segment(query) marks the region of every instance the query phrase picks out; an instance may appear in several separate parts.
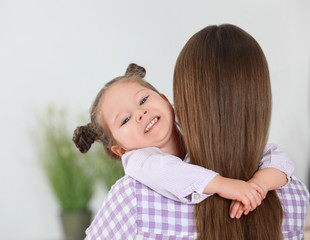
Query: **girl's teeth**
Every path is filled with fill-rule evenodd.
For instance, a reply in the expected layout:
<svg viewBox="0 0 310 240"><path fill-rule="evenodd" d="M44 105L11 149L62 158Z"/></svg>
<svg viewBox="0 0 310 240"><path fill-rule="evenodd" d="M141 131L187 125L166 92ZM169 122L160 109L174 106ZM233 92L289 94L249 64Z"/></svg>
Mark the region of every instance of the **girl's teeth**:
<svg viewBox="0 0 310 240"><path fill-rule="evenodd" d="M160 119L157 117L155 117L148 125L145 130L145 133L149 131L149 130L154 124L155 123Z"/></svg>

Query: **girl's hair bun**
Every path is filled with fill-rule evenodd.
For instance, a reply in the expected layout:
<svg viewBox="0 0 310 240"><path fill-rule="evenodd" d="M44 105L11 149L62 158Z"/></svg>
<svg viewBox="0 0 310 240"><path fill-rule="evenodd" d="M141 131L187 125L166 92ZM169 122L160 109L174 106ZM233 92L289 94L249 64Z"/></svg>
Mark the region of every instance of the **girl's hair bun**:
<svg viewBox="0 0 310 240"><path fill-rule="evenodd" d="M72 139L76 146L80 151L80 152L85 153L89 150L91 146L98 138L98 136L96 132L92 126L92 123L90 123L85 126L78 126L74 132L73 137Z"/></svg>
<svg viewBox="0 0 310 240"><path fill-rule="evenodd" d="M127 68L125 75L127 77L132 77L136 76L142 78L144 78L146 74L146 72L145 68L142 67L134 63L131 63Z"/></svg>

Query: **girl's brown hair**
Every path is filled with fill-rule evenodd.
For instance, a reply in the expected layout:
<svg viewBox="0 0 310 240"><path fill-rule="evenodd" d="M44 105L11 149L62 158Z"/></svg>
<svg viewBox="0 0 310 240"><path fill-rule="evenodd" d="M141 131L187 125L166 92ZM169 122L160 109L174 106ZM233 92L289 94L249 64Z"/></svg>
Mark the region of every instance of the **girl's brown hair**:
<svg viewBox="0 0 310 240"><path fill-rule="evenodd" d="M101 100L104 95L109 88L115 83L121 81L135 81L143 86L152 90L160 94L152 85L144 80L144 77L147 71L142 67L133 63L128 66L124 76L118 77L110 81L100 90L95 99L91 107L90 112L90 122L84 126L80 126L75 129L73 136L73 141L78 149L83 153L87 152L95 141L101 142L107 154L113 159L120 160L120 156L116 155L111 150L111 146L115 145L115 141L109 129L103 120L100 107Z"/></svg>
<svg viewBox="0 0 310 240"><path fill-rule="evenodd" d="M257 170L267 141L271 114L271 91L268 66L263 51L253 37L238 27L229 24L217 26L208 26L197 33L186 43L177 60L174 73L174 100L176 115L183 132L186 146L192 163L213 170L226 177L249 180ZM229 214L230 201L215 195L195 206L195 221L199 240L223 240L227 239L274 240L282 238L281 227L283 213L281 203L275 192L271 191L256 210L238 219L230 219Z"/></svg>

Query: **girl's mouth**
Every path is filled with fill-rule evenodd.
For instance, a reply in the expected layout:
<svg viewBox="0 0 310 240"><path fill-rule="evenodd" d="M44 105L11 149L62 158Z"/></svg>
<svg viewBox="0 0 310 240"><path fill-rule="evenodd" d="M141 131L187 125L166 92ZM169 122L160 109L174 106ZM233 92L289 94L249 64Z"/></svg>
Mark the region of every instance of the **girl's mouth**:
<svg viewBox="0 0 310 240"><path fill-rule="evenodd" d="M155 123L159 121L160 117L155 117L147 126L145 129L145 133L147 133L152 127Z"/></svg>

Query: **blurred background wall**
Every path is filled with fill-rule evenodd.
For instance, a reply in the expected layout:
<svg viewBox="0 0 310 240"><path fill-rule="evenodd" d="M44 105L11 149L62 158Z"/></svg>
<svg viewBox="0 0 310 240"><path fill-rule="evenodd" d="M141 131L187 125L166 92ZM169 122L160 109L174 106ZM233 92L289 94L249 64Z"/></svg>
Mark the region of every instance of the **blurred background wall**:
<svg viewBox="0 0 310 240"><path fill-rule="evenodd" d="M146 79L161 91L172 101L172 80L174 65L179 52L187 40L197 31L208 25L214 24L231 23L239 26L251 34L259 42L265 53L270 67L273 95L273 114L269 142L276 143L285 149L295 164L295 175L308 183L310 152L309 104L310 74L310 2L299 0L255 0L215 1L197 0L193 1L177 0L164 1L126 0L113 1L97 0L27 0L0 0L0 113L0 145L1 151L0 164L0 219L1 239L12 240L29 239L38 240L63 238L58 217L59 208L38 162L36 150L29 133L31 129L36 128L35 115L43 111L49 103L67 108L73 116L86 114L96 94L105 82L124 73L128 64L134 62L144 66L147 71ZM104 193L99 193L91 205L95 212L100 206ZM75 128L75 123L70 127Z"/></svg>

